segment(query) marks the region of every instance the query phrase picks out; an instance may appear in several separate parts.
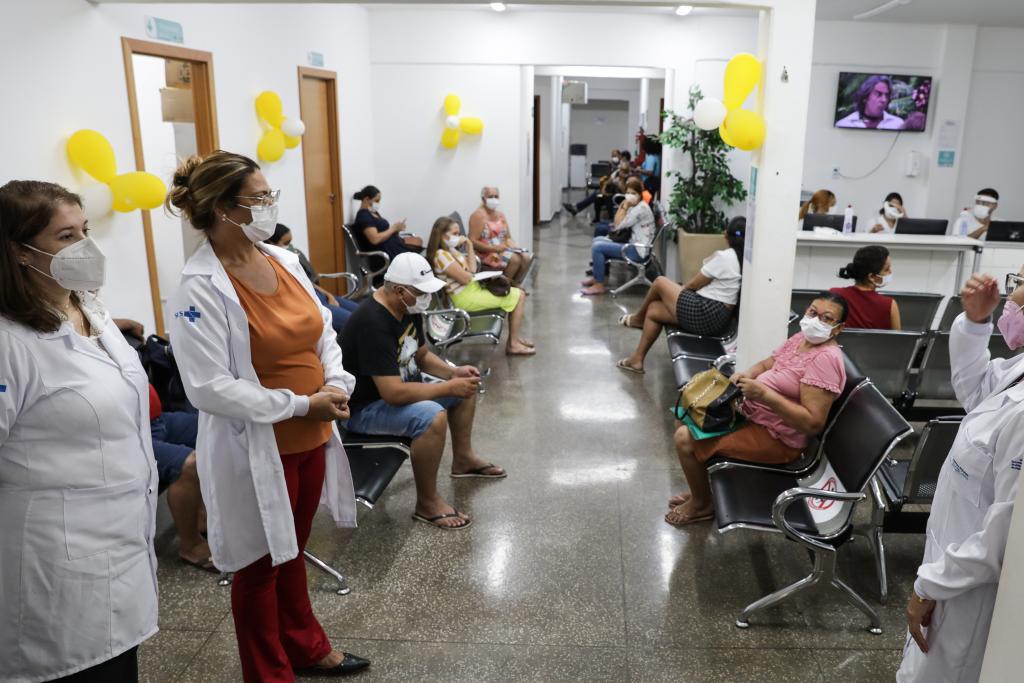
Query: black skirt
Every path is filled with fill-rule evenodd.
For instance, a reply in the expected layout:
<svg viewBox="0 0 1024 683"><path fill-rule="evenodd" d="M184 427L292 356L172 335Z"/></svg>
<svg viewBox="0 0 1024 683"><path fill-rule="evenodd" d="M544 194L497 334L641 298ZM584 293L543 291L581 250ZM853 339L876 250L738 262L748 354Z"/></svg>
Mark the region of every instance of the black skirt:
<svg viewBox="0 0 1024 683"><path fill-rule="evenodd" d="M709 336L722 336L727 332L732 316L732 309L721 302L704 297L692 290L683 289L678 296L676 306L676 315L679 328L688 333Z"/></svg>

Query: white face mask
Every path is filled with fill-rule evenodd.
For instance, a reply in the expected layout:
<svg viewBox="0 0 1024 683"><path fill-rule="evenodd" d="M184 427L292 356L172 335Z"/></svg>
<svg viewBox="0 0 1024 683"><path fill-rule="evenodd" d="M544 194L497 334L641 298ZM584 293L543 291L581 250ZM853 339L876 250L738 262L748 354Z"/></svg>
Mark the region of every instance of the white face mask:
<svg viewBox="0 0 1024 683"><path fill-rule="evenodd" d="M490 197L485 199L485 206L492 211L497 209L500 205L500 201L499 198Z"/></svg>
<svg viewBox="0 0 1024 683"><path fill-rule="evenodd" d="M105 256L92 239L88 237L62 249L54 255L27 244L22 245L29 249L52 257L49 266L50 273L48 274L30 264L25 264L41 274L52 279L65 289L75 291L92 291L101 288L105 281Z"/></svg>
<svg viewBox="0 0 1024 683"><path fill-rule="evenodd" d="M631 204L635 204L639 203L640 199L640 195L634 192L625 193L626 201Z"/></svg>
<svg viewBox="0 0 1024 683"><path fill-rule="evenodd" d="M239 227L250 241L254 243L265 241L273 236L277 224L278 212L278 207L276 203L268 207L260 205L249 207L252 217L251 223L240 224L228 218L226 214L221 214L225 220Z"/></svg>
<svg viewBox="0 0 1024 683"><path fill-rule="evenodd" d="M454 236L450 236L445 239L445 243L449 249L453 250L457 249L461 242L461 235L455 235Z"/></svg>
<svg viewBox="0 0 1024 683"><path fill-rule="evenodd" d="M380 203L378 202L373 202L371 205L371 210L375 213L379 213L380 209Z"/></svg>
<svg viewBox="0 0 1024 683"><path fill-rule="evenodd" d="M618 157L612 157L612 160L613 164L617 164L620 163L620 158Z"/></svg>
<svg viewBox="0 0 1024 683"><path fill-rule="evenodd" d="M984 220L989 217L990 213L990 207L983 205L979 204L975 204L973 208L973 215L979 220Z"/></svg>
<svg viewBox="0 0 1024 683"><path fill-rule="evenodd" d="M879 278L881 281L880 283L874 282L875 286L880 289L888 286L892 280L893 276L891 273L886 275L874 275L875 278Z"/></svg>
<svg viewBox="0 0 1024 683"><path fill-rule="evenodd" d="M806 316L800 321L800 326L806 340L810 343L814 345L820 344L828 341L831 337L834 327L825 323L818 318L811 318Z"/></svg>
<svg viewBox="0 0 1024 683"><path fill-rule="evenodd" d="M896 219L902 218L904 214L900 209L889 203L885 203L883 208L884 208L885 215L889 218Z"/></svg>
<svg viewBox="0 0 1024 683"><path fill-rule="evenodd" d="M416 297L415 303L411 306L407 305L407 313L412 315L415 314L421 314L427 311L431 303L432 297L428 292Z"/></svg>

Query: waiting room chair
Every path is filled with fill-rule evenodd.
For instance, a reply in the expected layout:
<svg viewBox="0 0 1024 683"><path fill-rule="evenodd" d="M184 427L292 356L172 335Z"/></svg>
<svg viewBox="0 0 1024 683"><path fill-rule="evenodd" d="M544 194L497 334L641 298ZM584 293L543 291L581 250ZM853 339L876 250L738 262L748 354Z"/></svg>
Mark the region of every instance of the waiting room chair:
<svg viewBox="0 0 1024 683"><path fill-rule="evenodd" d="M924 427L912 457L908 460L890 460L880 467L871 485L873 508L869 534L875 556L882 603L888 598L887 572L883 533L912 533L921 534L926 531L928 512L903 510L903 505L930 505L935 493L938 478L961 425L962 416L947 416L930 420Z"/></svg>
<svg viewBox="0 0 1024 683"><path fill-rule="evenodd" d="M739 628L748 628L750 616L759 610L776 605L819 584L832 586L870 619L870 633L881 634L881 622L877 613L851 588L836 575L836 553L852 534L852 516L855 503L865 498L872 479L897 444L913 430L869 380L859 383L824 436L821 461L812 473L802 476L789 473L723 463L708 468L719 532L737 529L782 533L811 552L815 563L809 575L748 605L735 621Z"/></svg>
<svg viewBox="0 0 1024 683"><path fill-rule="evenodd" d="M951 296L942 314L938 328L939 332L950 332L952 324L958 315L963 312L962 302L959 295ZM995 310L1001 312L1007 298L1005 294L1001 294L999 304Z"/></svg>
<svg viewBox="0 0 1024 683"><path fill-rule="evenodd" d="M659 275L665 271L664 270L657 256L657 247L668 224L657 228L650 245L632 242L623 244L621 250L621 261L625 262L627 268L635 269L635 275L625 283L610 291L612 296L616 296L634 286L641 285L648 287L652 286L652 282L647 276L649 267L653 266ZM639 258L635 259L630 256L629 251L630 246L634 248Z"/></svg>
<svg viewBox="0 0 1024 683"><path fill-rule="evenodd" d="M892 292L880 289L881 294L892 297L896 302L900 311L901 327L903 331L927 332L932 329L938 309L942 303L944 296L939 294L929 293L899 292Z"/></svg>
<svg viewBox="0 0 1024 683"><path fill-rule="evenodd" d="M345 235L348 252L348 258L347 263L358 263L361 280L358 290L360 295L364 293L368 294L374 292L378 288L374 283L375 279L383 274L390 263L390 257L386 252L377 250L373 251L362 251L354 236L351 225L343 225L342 229ZM374 258L383 259L383 264L378 267L372 262Z"/></svg>
<svg viewBox="0 0 1024 683"><path fill-rule="evenodd" d="M926 335L918 332L884 330L844 329L837 339L845 354L859 370L861 374L872 380L878 390L885 396L895 402L903 401L905 393L909 391L911 374L914 368L914 361L920 347L926 343Z"/></svg>
<svg viewBox="0 0 1024 683"><path fill-rule="evenodd" d="M923 400L939 400L956 401L956 396L952 386L949 347L950 332L932 332L918 373L913 398ZM1009 349L1003 337L995 332L989 339L989 350L992 358L1009 358L1019 353Z"/></svg>
<svg viewBox="0 0 1024 683"><path fill-rule="evenodd" d="M319 278L333 280L345 280L347 292L343 295L337 295L344 298L353 300L367 292L361 286L362 282L359 276L350 272L340 272L336 273L318 273Z"/></svg>
<svg viewBox="0 0 1024 683"><path fill-rule="evenodd" d="M499 309L471 313L453 306L443 290L432 295L432 306L424 315L424 330L428 340L441 358L446 360L450 347L466 339L481 338L495 345L499 344L506 318L505 312Z"/></svg>

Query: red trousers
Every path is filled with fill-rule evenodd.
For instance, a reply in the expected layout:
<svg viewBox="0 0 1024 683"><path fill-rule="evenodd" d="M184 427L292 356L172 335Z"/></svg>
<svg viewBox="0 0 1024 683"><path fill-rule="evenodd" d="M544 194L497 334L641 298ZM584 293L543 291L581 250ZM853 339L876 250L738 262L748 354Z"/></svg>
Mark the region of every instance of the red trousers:
<svg viewBox="0 0 1024 683"><path fill-rule="evenodd" d="M245 683L291 682L295 680L293 669L311 666L329 654L332 649L326 634L313 614L308 594L306 568L302 553L310 533L313 518L319 503L325 475L325 447L321 446L311 451L281 455L300 554L294 559L273 568L269 554L234 573L231 594L231 606Z"/></svg>

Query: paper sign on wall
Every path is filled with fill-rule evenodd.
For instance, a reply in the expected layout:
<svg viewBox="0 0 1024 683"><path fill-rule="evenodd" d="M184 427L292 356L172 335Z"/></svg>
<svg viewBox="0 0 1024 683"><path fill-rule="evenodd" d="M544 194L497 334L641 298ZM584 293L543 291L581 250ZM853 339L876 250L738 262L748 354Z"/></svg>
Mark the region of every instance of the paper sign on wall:
<svg viewBox="0 0 1024 683"><path fill-rule="evenodd" d="M150 16L146 16L145 19L146 32L149 37L154 39L182 44L184 42L183 35L183 28L180 23L160 18Z"/></svg>
<svg viewBox="0 0 1024 683"><path fill-rule="evenodd" d="M950 149L944 149L938 151L938 159L937 163L939 167L949 168L954 166L955 156L955 151Z"/></svg>
<svg viewBox="0 0 1024 683"><path fill-rule="evenodd" d="M324 61L324 57L322 53L312 51L307 53L307 60L310 66L317 67L323 67L325 62Z"/></svg>

